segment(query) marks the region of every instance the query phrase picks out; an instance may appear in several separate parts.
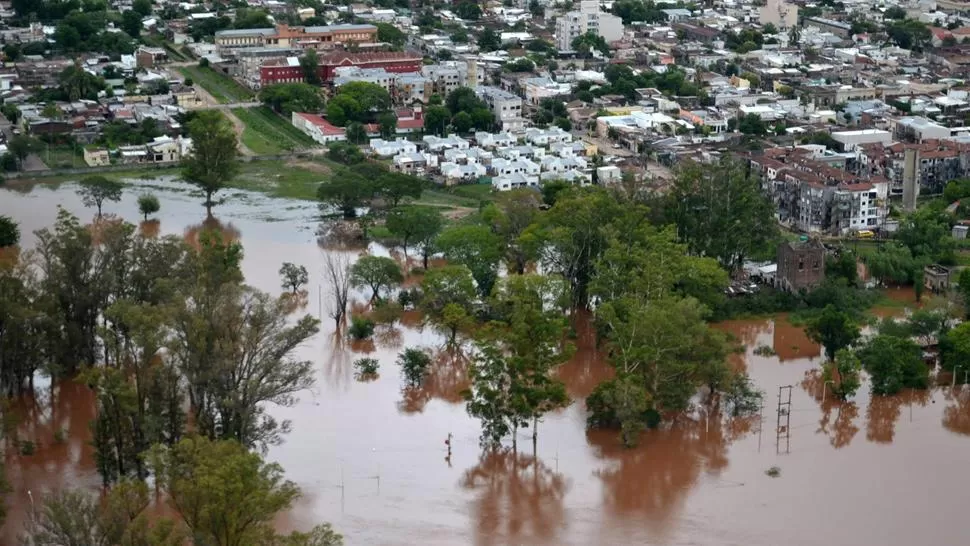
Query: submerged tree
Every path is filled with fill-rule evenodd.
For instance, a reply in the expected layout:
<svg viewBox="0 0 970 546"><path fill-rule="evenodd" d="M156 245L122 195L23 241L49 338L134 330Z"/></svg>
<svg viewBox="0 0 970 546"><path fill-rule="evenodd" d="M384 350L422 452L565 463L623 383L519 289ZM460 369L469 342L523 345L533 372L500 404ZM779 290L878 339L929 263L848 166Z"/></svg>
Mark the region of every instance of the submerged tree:
<svg viewBox="0 0 970 546"><path fill-rule="evenodd" d="M151 193L139 196L138 201L139 211L143 216L144 220L147 220L150 215L157 213L160 209L160 203L158 197Z"/></svg>
<svg viewBox="0 0 970 546"><path fill-rule="evenodd" d="M7 216L0 215L0 248L13 246L18 244L20 239L20 234L19 227L16 221Z"/></svg>
<svg viewBox="0 0 970 546"><path fill-rule="evenodd" d="M848 347L857 340L860 334L859 327L846 312L838 310L834 305L827 305L819 316L811 321L806 329L806 333L811 340L823 346L827 359L832 360L840 349Z"/></svg>

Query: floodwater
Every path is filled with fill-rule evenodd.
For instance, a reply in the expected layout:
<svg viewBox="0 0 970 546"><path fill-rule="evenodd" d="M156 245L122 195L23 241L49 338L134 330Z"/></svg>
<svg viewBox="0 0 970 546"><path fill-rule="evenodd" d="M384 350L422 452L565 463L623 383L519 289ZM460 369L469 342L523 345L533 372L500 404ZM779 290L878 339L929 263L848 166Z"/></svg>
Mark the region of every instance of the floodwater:
<svg viewBox="0 0 970 546"><path fill-rule="evenodd" d="M541 423L537 452L533 456L528 429L519 440L520 454L502 453L483 457L477 445L478 425L466 415L458 393L465 383L465 359L440 349L441 339L412 315L392 329L381 330L373 342L355 346L334 337L332 322L324 316L321 333L300 349L298 356L316 362L317 385L292 408L272 408L274 417L292 420L293 431L268 453L305 492L280 527L304 529L328 520L354 545L475 545L704 544L759 546L823 544L943 545L967 542L963 512L970 479L962 473L970 448L970 391L945 387L888 398L869 398L866 385L847 405L822 398L820 380L810 372L819 366L820 348L783 318L727 322L717 326L733 334L745 348L732 362L745 368L766 395L763 417L727 421L698 412L665 429L644 433L639 449L621 449L613 432L586 432L582 398L611 373L594 348L591 328L581 320L577 325L577 355L559 371L576 402ZM17 402L25 417L19 433L40 445L34 456L7 455L7 473L14 491L7 498L11 513L0 543L11 544L29 503L51 487L99 487L87 441L93 401L85 388L67 382L52 389L39 379L35 397ZM307 266L312 274L305 312L318 314L324 252L315 239L314 205L232 192L209 222L241 241L246 251L243 267L248 284L279 294L278 268L284 260ZM162 202L160 220L145 229L191 237L205 220L200 198L179 183L137 180L121 203L108 203L106 211L137 222L136 195L145 187L154 187ZM53 223L58 204L86 219L93 217L67 184L18 191L0 190L0 212L21 221L26 246L33 243L31 231ZM436 353L431 377L421 389L404 392L394 358L401 349L425 346ZM792 385L789 437L777 439L779 387ZM381 361L380 377L366 383L355 380L351 362L365 354ZM773 347L776 356L756 356L759 346ZM452 433L452 456L447 460L445 440ZM777 479L764 474L772 465L781 468ZM52 441L56 430L64 430L65 442Z"/></svg>

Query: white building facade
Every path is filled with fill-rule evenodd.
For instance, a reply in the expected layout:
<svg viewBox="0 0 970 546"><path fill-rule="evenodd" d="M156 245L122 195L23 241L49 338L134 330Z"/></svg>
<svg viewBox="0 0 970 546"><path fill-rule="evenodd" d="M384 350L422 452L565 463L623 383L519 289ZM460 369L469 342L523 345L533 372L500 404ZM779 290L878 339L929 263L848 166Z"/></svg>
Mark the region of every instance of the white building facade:
<svg viewBox="0 0 970 546"><path fill-rule="evenodd" d="M598 0L583 0L580 5L580 10L567 12L558 18L556 22L556 46L559 51L572 51L572 40L588 32L592 32L602 37L607 43L620 40L623 36L624 28L621 18L600 10Z"/></svg>

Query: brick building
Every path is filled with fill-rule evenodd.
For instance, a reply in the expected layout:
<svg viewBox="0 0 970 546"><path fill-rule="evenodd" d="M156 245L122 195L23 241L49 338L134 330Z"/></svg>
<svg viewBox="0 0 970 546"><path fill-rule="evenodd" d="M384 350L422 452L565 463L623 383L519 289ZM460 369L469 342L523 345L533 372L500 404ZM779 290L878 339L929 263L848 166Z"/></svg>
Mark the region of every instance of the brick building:
<svg viewBox="0 0 970 546"><path fill-rule="evenodd" d="M307 49L332 49L337 44L356 43L360 44L377 42L377 27L369 24L346 24L322 26L291 26L279 23L275 28L225 30L216 32L214 40L216 45L222 48L271 47Z"/></svg>
<svg viewBox="0 0 970 546"><path fill-rule="evenodd" d="M367 52L363 53L335 52L319 57L318 73L322 82L331 82L334 78L337 69L343 67L354 67L364 69L380 68L390 73L416 73L421 71L422 65L422 57L411 53L403 52ZM268 60L260 68L260 87L279 83L303 82L304 78L303 70L297 57L288 57Z"/></svg>
<svg viewBox="0 0 970 546"><path fill-rule="evenodd" d="M787 242L780 245L777 251L777 261L776 286L781 289L791 292L795 292L817 286L825 279L825 248L818 240L813 240L801 242Z"/></svg>

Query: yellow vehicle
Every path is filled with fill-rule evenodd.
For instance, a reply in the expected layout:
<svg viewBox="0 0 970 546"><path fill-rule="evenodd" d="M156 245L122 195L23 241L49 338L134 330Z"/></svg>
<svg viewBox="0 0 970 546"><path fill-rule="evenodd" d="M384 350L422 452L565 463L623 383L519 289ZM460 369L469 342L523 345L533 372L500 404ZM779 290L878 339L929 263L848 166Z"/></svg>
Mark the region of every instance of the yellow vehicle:
<svg viewBox="0 0 970 546"><path fill-rule="evenodd" d="M861 230L856 233L856 237L863 239L871 239L875 237L875 233L873 231L869 230Z"/></svg>

